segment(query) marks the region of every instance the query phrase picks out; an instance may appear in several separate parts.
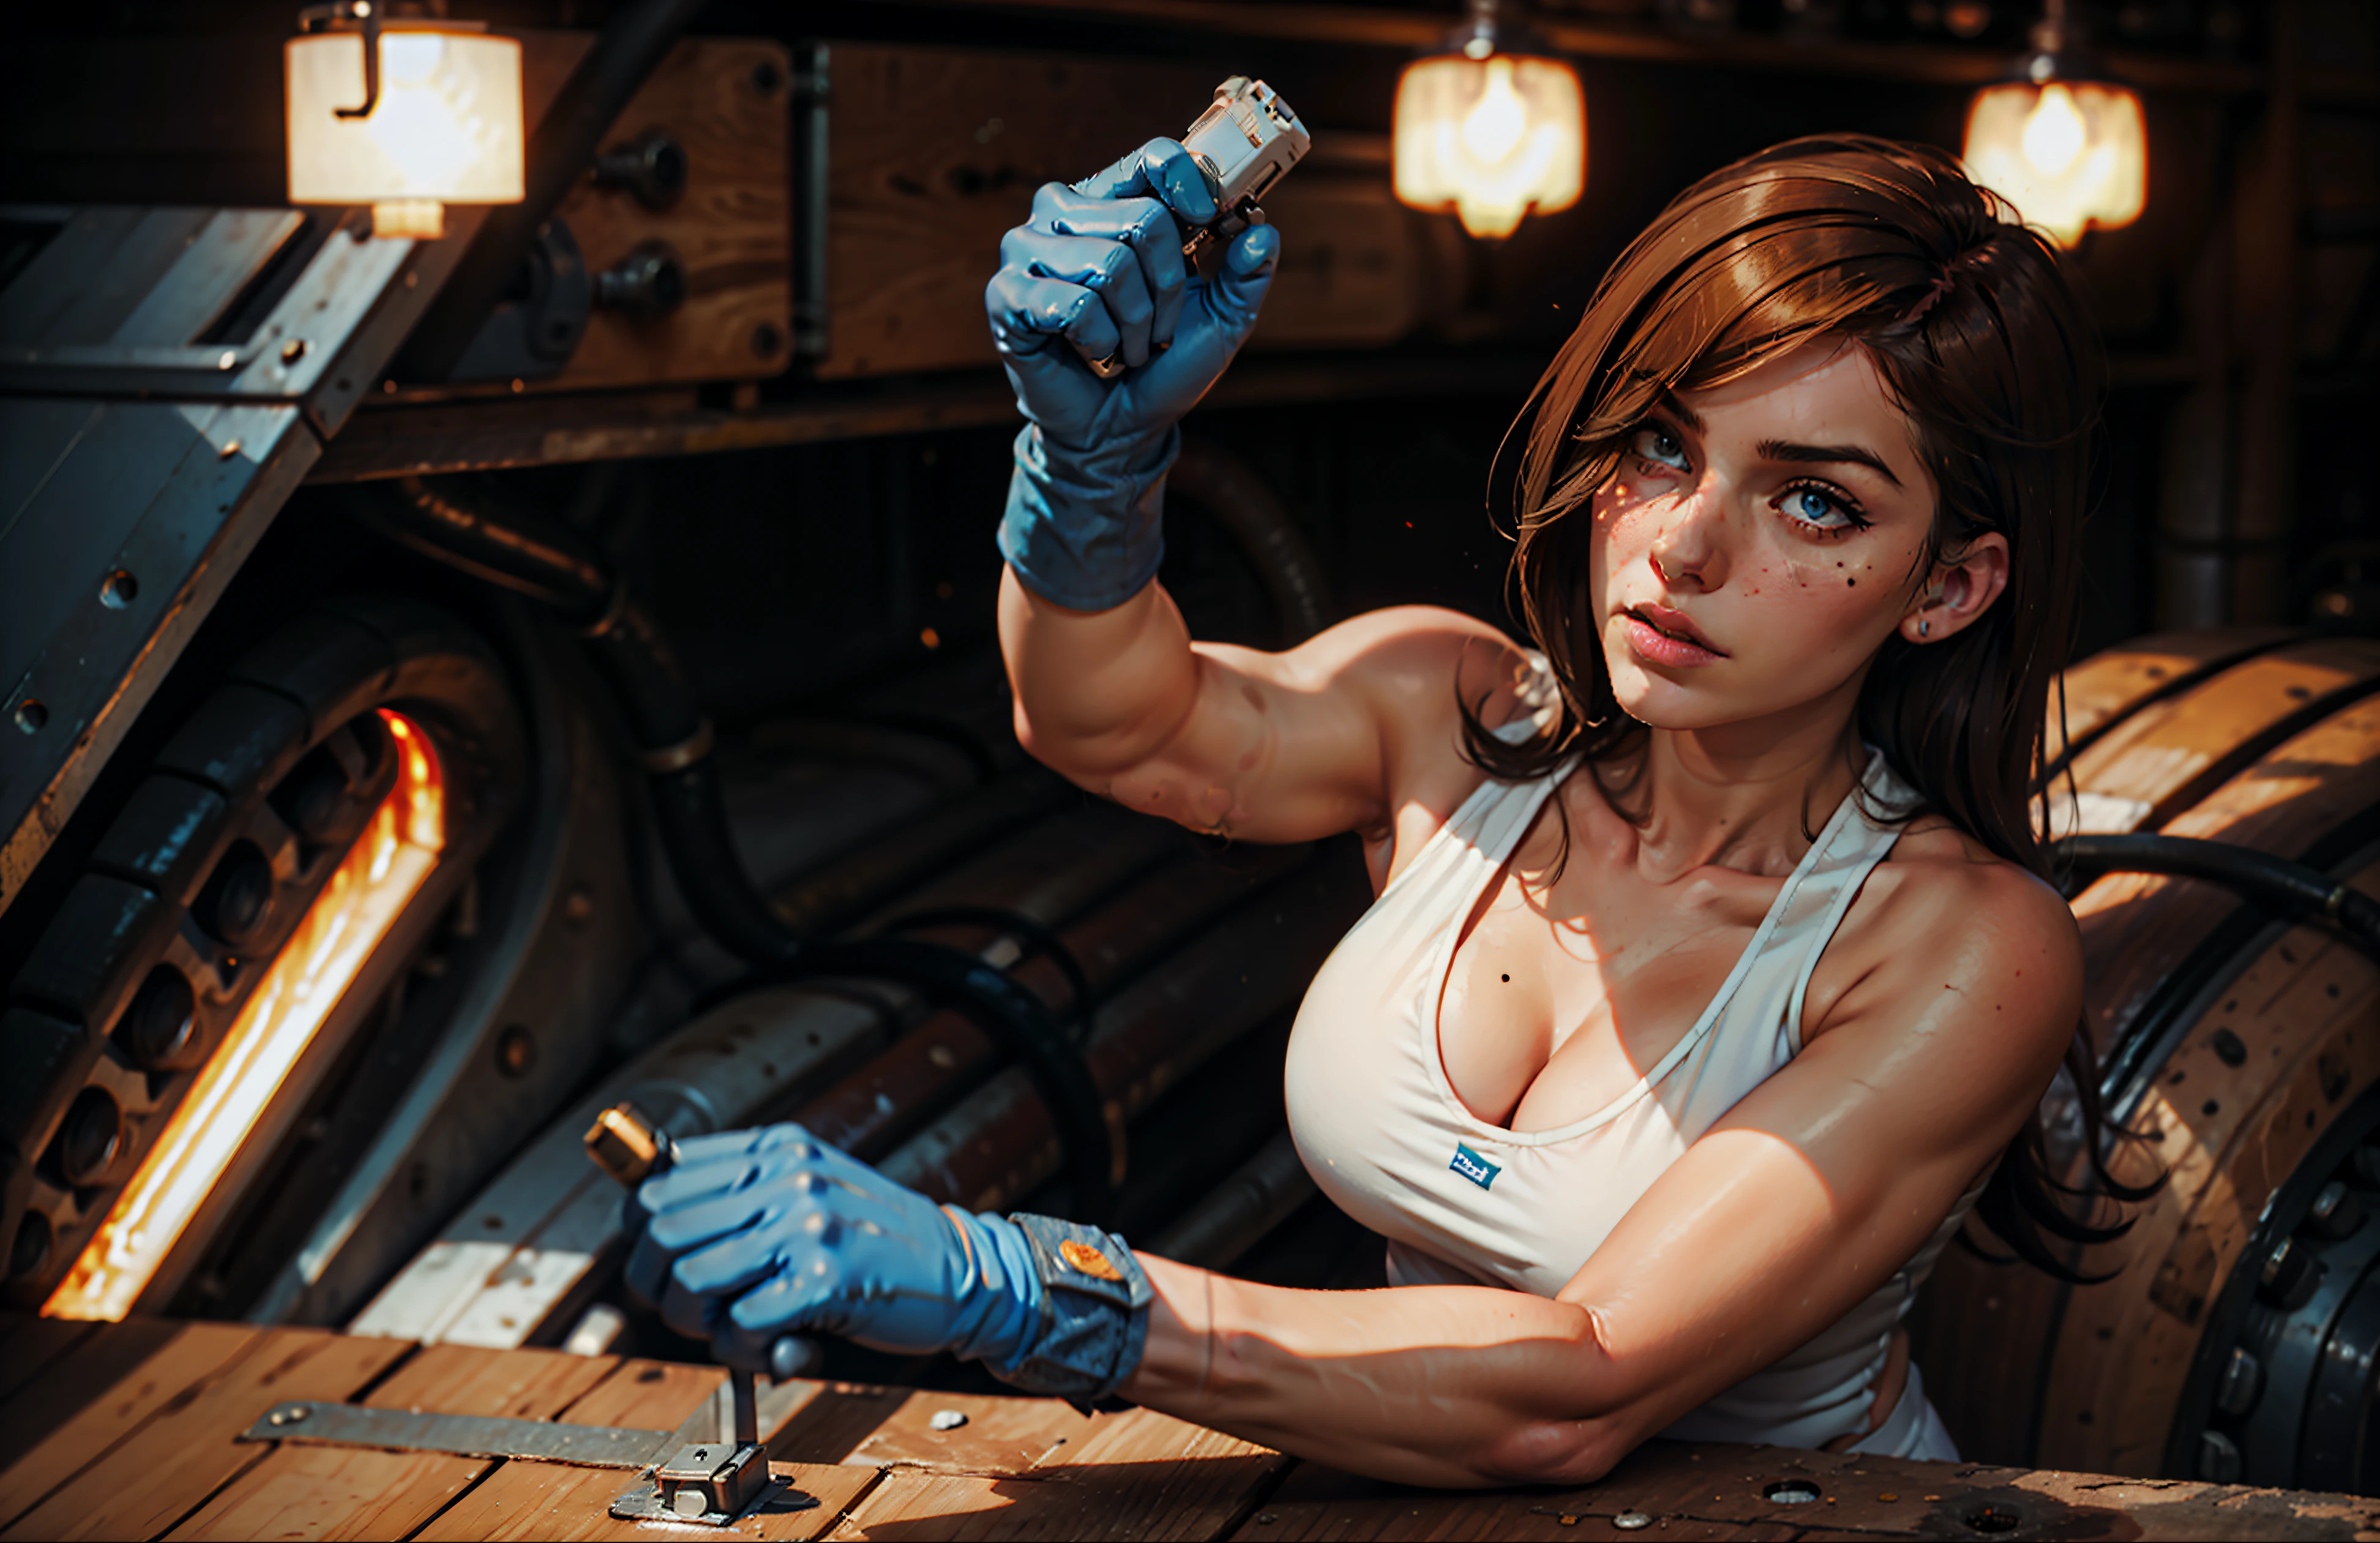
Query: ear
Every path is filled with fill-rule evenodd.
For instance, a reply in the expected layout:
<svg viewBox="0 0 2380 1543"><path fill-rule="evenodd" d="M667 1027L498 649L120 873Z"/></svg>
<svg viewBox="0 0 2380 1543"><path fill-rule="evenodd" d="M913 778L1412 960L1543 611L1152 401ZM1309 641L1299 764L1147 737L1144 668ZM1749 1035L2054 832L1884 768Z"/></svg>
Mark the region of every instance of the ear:
<svg viewBox="0 0 2380 1543"><path fill-rule="evenodd" d="M2007 538L1997 531L1984 533L1972 540L1956 560L1938 564L1900 623L1900 630L1905 640L1921 646L1940 642L1970 626L1985 613L2007 587L2010 565Z"/></svg>

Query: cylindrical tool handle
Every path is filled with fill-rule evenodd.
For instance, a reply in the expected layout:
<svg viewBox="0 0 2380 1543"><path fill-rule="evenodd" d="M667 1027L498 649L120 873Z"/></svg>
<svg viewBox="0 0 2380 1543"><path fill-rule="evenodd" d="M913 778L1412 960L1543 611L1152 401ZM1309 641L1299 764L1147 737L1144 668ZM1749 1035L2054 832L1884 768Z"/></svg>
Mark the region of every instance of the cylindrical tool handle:
<svg viewBox="0 0 2380 1543"><path fill-rule="evenodd" d="M601 1113L584 1137L591 1160L617 1184L631 1189L674 1165L677 1147L668 1134L633 1104L624 1101ZM770 1367L772 1379L780 1381L807 1374L820 1358L817 1346L801 1336L785 1335L772 1344ZM734 1379L735 1440L740 1442L757 1441L757 1403L752 1379L747 1374Z"/></svg>

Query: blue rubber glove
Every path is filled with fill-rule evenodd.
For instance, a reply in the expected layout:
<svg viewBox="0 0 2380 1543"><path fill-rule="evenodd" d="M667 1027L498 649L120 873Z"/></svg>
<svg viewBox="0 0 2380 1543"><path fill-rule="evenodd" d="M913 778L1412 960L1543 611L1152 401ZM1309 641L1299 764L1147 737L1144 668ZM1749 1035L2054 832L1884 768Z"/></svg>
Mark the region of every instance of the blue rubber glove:
<svg viewBox="0 0 2380 1543"><path fill-rule="evenodd" d="M790 1124L681 1140L674 1167L638 1187L626 1214L632 1225L643 1212L625 1271L630 1288L659 1306L665 1322L682 1334L710 1339L718 1360L732 1367L767 1372L773 1342L788 1333L825 1330L876 1349L908 1355L946 1351L1001 1368L1017 1360L1041 1324L1042 1288L1025 1233L1013 1221L936 1205Z"/></svg>
<svg viewBox="0 0 2380 1543"><path fill-rule="evenodd" d="M1028 426L1021 433L1000 548L1021 581L1041 597L1077 611L1104 611L1132 597L1153 577L1162 560L1161 483L1178 450L1178 422L1220 375L1253 328L1277 265L1281 237L1271 226L1252 226L1227 246L1211 278L1194 277L1180 250L1188 230L1211 223L1218 210L1207 174L1177 141L1160 138L1075 186L1049 183L1037 191L1031 218L1002 238L1002 265L987 287L986 302L996 346ZM1097 358L1118 357L1128 370L1118 381L1101 381L1074 346Z"/></svg>

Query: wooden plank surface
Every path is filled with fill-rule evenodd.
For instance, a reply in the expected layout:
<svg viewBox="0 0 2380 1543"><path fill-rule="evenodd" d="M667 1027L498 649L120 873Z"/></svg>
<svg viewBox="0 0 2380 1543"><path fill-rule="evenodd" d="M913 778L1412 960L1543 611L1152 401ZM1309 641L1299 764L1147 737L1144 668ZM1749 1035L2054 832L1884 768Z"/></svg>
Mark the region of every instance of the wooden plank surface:
<svg viewBox="0 0 2380 1543"><path fill-rule="evenodd" d="M2279 645L2293 637L2292 629L2275 627L2230 627L2154 635L2129 641L2077 662L2063 674L2063 722L2058 690L2053 689L2044 744L2045 759L2053 764L2070 749L2081 749L2109 726L2151 699L2169 694L2248 654Z"/></svg>
<svg viewBox="0 0 2380 1543"><path fill-rule="evenodd" d="M404 1537L421 1525L495 1465L486 1459L449 1454L283 1444L209 1500L200 1512L167 1536L180 1543L212 1540ZM565 1409L614 1370L610 1357L582 1357L547 1350L516 1350L491 1355L437 1344L424 1348L362 1402L370 1406L541 1420Z"/></svg>
<svg viewBox="0 0 2380 1543"><path fill-rule="evenodd" d="M23 1385L0 1411L0 1527L14 1522L58 1487L109 1452L171 1402L249 1350L257 1331L241 1325L150 1321L111 1326L79 1338L74 1351Z"/></svg>
<svg viewBox="0 0 2380 1543"><path fill-rule="evenodd" d="M79 1320L39 1318L27 1313L0 1314L0 1405L4 1405L23 1386L91 1332L94 1326Z"/></svg>
<svg viewBox="0 0 2380 1543"><path fill-rule="evenodd" d="M1973 1464L1901 1461L1858 1454L1655 1441L1637 1451L1599 1484L1575 1488L1477 1492L1432 1491L1385 1485L1303 1465L1232 1535L1236 1543L1290 1543L1304 1539L1446 1538L1484 1539L1685 1538L1974 1537L2342 1538L2380 1536L2380 1501L2168 1481L2124 1481ZM1612 1518L1633 1511L1649 1519L1636 1529L1615 1529Z"/></svg>
<svg viewBox="0 0 2380 1543"><path fill-rule="evenodd" d="M1612 1519L1632 1510L1661 1539L1969 1537L2380 1537L2380 1500L1796 1451L1653 1442L1596 1485L1463 1493L1401 1488L1321 1468L1145 1410L1087 1418L1057 1402L807 1382L771 1391L780 1437L843 1450L844 1461L771 1464L794 1488L719 1537L1215 1539L1619 1537ZM123 1395L96 1397L79 1435L57 1450L56 1490L0 1537L197 1537L639 1539L693 1530L609 1518L610 1500L635 1480L625 1472L512 1460L488 1471L480 1460L346 1449L241 1446L231 1439L274 1402L299 1397L662 1429L710 1421L717 1367L346 1338L315 1331L133 1323L96 1328L54 1368L97 1367ZM952 1431L932 1430L940 1411L967 1415Z"/></svg>
<svg viewBox="0 0 2380 1543"><path fill-rule="evenodd" d="M266 1455L267 1448L237 1442L237 1436L278 1401L347 1399L413 1348L410 1342L345 1337L322 1330L284 1330L263 1332L241 1329L251 1340L234 1359L172 1390L104 1455L73 1471L51 1470L60 1484L42 1504L0 1531L0 1540L154 1538L173 1527L225 1484ZM154 1367L136 1370L124 1382L164 1385L163 1357Z"/></svg>

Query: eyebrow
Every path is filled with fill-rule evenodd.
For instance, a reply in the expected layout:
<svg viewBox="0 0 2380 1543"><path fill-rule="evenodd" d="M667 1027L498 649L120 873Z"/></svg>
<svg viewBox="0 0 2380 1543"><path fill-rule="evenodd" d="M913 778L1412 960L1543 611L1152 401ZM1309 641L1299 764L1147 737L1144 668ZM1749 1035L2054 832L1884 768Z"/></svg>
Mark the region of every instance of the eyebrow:
<svg viewBox="0 0 2380 1543"><path fill-rule="evenodd" d="M1897 489L1902 486L1900 480L1876 454L1857 445L1820 445L1771 440L1761 442L1756 447L1757 454L1765 459L1795 463L1836 464L1846 463L1864 466L1884 478Z"/></svg>

